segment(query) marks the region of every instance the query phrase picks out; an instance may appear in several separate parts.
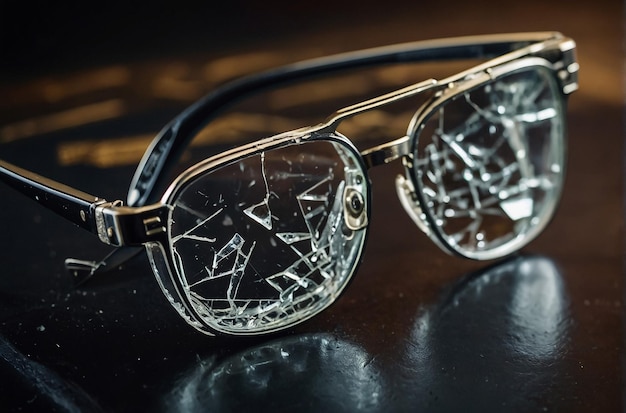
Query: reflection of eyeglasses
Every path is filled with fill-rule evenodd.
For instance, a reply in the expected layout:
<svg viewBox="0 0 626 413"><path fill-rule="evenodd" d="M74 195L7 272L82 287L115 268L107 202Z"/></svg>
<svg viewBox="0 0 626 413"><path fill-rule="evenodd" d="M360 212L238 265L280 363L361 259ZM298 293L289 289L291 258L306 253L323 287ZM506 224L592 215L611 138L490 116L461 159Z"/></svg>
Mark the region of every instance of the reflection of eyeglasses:
<svg viewBox="0 0 626 413"><path fill-rule="evenodd" d="M168 300L188 323L202 332L247 335L270 332L292 326L320 312L334 301L349 281L362 254L370 216L370 186L366 171L370 167L401 158L407 175L397 177L396 184L401 203L418 226L446 251L472 259L495 259L511 253L531 241L546 225L552 215L561 192L565 166L565 96L577 89L577 70L574 41L556 33L531 33L435 40L374 49L295 64L229 83L202 99L173 120L154 140L139 166L131 185L127 206L97 198L0 161L2 180L113 246L145 246L157 280ZM223 152L193 166L177 177L158 200L157 189L164 183L164 170L193 136L225 106L249 94L293 81L351 69L385 64L466 58L493 59L442 80L431 79L337 111L322 124L287 132ZM340 123L353 115L425 93L429 94L410 122L406 136L359 153L351 141L336 131ZM127 250L123 249L108 261L109 266ZM89 274L100 268L96 265L86 265Z"/></svg>

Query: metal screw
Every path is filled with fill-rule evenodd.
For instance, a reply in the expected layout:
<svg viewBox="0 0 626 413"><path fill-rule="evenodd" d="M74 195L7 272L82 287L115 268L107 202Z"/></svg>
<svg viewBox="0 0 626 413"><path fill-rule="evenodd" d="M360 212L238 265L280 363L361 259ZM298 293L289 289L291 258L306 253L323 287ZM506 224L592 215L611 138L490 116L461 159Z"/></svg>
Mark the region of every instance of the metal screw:
<svg viewBox="0 0 626 413"><path fill-rule="evenodd" d="M346 205L350 214L354 217L358 217L362 214L364 207L364 201L363 197L360 192L355 190L351 190L348 194L346 198Z"/></svg>

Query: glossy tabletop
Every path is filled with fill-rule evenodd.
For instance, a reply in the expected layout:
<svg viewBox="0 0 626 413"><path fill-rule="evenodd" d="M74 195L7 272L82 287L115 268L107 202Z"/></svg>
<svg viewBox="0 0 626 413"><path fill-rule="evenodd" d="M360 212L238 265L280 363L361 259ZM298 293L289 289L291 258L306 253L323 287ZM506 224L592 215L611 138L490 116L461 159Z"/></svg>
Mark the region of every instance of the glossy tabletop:
<svg viewBox="0 0 626 413"><path fill-rule="evenodd" d="M0 158L108 200L124 199L135 167L154 134L181 110L225 80L285 63L334 53L401 42L462 35L543 30L558 30L577 41L581 88L570 98L568 112L568 169L564 193L555 217L543 234L516 255L496 262L473 262L445 254L423 234L403 211L395 193L394 178L403 171L398 163L371 170L373 197L371 228L360 269L340 299L320 315L287 331L255 338L211 338L198 333L182 321L161 294L144 253L118 269L77 288L63 266L64 258L98 259L111 250L96 239L5 186L0 186L1 247L0 254L0 411L426 411L615 412L623 410L624 245L623 240L624 89L623 6L617 1L543 3L533 0L509 5L502 2L386 2L244 3L196 7L177 3L140 7L117 1L97 12L22 5L0 8L2 40L7 50L0 67ZM361 73L345 79L275 91L230 109L181 156L181 167L240 141L319 122L335 109L373 93L403 86L407 68L395 72ZM384 132L370 126L375 122L395 131L396 115L384 112L344 126L357 145L366 145ZM414 70L418 80L444 69L430 63Z"/></svg>

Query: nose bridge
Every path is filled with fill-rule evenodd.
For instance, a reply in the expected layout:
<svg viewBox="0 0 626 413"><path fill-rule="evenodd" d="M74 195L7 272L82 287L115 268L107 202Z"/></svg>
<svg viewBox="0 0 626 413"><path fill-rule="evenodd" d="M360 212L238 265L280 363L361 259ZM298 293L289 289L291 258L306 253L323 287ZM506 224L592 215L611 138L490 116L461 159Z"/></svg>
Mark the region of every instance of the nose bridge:
<svg viewBox="0 0 626 413"><path fill-rule="evenodd" d="M368 168L370 168L377 165L386 164L409 154L410 152L410 140L408 136L405 136L362 151L361 154Z"/></svg>

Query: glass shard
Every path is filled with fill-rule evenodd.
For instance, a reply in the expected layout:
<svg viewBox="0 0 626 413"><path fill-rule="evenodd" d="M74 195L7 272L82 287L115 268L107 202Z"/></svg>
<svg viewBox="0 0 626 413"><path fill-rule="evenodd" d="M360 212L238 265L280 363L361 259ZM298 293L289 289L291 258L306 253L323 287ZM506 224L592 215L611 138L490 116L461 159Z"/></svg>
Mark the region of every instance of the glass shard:
<svg viewBox="0 0 626 413"><path fill-rule="evenodd" d="M365 226L353 231L345 226L343 193L347 181L367 199L367 184L356 153L339 143L327 141L304 142L299 144L258 153L199 176L178 196L172 212L171 239L177 274L195 313L214 330L232 333L249 333L277 330L306 319L329 305L347 284L363 246L365 235Z"/></svg>
<svg viewBox="0 0 626 413"><path fill-rule="evenodd" d="M270 195L265 168L265 153L261 153L260 157L261 163L261 172L265 188L265 195L262 201L249 207L244 209L244 213L249 217L270 231L272 228L272 216L269 204ZM254 186L257 182L253 180L248 186Z"/></svg>

